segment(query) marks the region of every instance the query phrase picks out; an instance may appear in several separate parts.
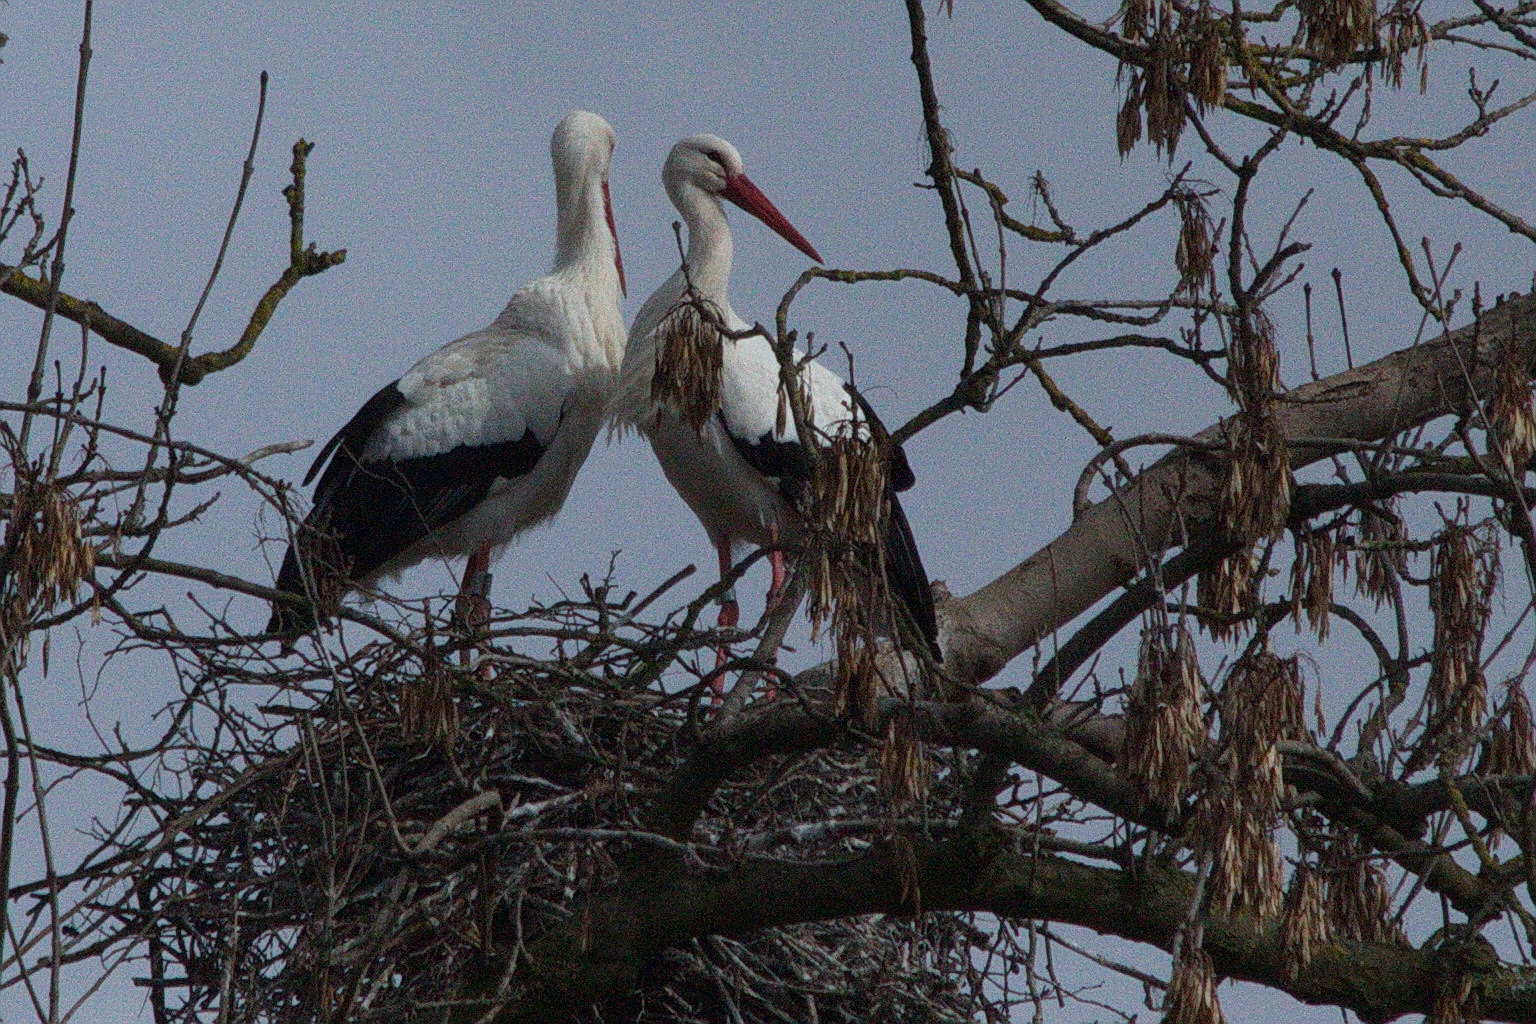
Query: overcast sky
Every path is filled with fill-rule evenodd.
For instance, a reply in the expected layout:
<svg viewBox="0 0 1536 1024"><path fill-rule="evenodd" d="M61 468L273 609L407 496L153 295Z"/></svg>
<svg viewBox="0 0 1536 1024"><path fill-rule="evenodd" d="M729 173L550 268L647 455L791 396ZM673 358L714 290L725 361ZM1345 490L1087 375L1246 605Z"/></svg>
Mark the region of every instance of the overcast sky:
<svg viewBox="0 0 1536 1024"><path fill-rule="evenodd" d="M310 139L307 236L323 249L348 248L347 263L295 288L246 362L185 393L176 433L232 455L291 438L327 439L369 395L431 349L491 320L518 286L549 269L554 213L547 142L555 122L575 107L602 113L619 134L611 184L629 283L628 316L676 266L672 211L659 185L660 162L678 137L711 130L736 143L753 178L835 267L948 269L937 203L918 183L926 157L901 3L322 4L268 0L211 4L99 3L82 160L65 287L167 341L177 339L204 281L232 200L264 70L273 77L259 161L227 267L198 329L194 352L230 344L286 259L286 212L280 196L293 140ZM1028 178L1042 171L1068 220L1088 231L1129 213L1162 191L1170 168L1147 149L1121 161L1114 148L1114 63L1050 29L1022 5L958 0L952 22L933 12L930 26L940 94L961 167L981 167L1017 200L1011 212L1029 219ZM931 575L966 594L1041 546L1069 522L1071 486L1093 445L1027 382L985 416L953 417L908 445L920 483L905 502ZM620 584L644 590L691 561L702 569L679 598L692 596L713 577L709 543L640 443L597 448L557 522L526 537L496 567L495 601L516 606L602 572L616 550ZM892 426L949 390L959 361L959 303L919 286L817 284L796 304L795 325L854 353L860 383ZM1307 188L1319 189L1297 225L1313 282L1344 266L1357 360L1407 344L1419 323L1362 187L1313 151L1295 147L1265 175L1277 201L1257 223L1263 243ZM0 30L11 36L0 66L0 151L25 148L56 210L64 181L79 21L74 5L13 0L0 6ZM1116 434L1200 429L1228 408L1209 381L1151 358L1122 354L1059 369L1061 384ZM1455 281L1492 294L1529 285L1531 254L1451 205L1409 202L1407 236L1469 243ZM1063 296L1155 297L1172 284L1174 218L1166 217L1062 279ZM747 319L765 319L806 260L751 218L737 214L733 304ZM266 582L253 505L232 497L204 527L178 535L160 552ZM1525 115L1494 147L1478 144L1457 165L1502 182L1504 201L1533 218L1531 118ZM109 366L112 411L122 423L147 428L160 390L148 364L98 344L91 359ZM9 380L23 380L39 318L15 300L1 299L0 356ZM128 723L147 712L144 681L107 675L99 700ZM1249 1005L1298 1020L1337 1020L1267 993L1225 996L1233 1020ZM1288 381L1304 379L1296 300L1283 308L1281 345ZM45 708L44 731L69 733L75 696L67 677ZM453 588L449 567L429 564L399 584L413 596ZM1058 253L1014 249L1009 280L1026 281ZM149 1018L138 994L126 992L89 1019ZM1435 83L1465 81L1464 57L1452 53L1434 64ZM312 454L268 460L267 472L298 479ZM1047 326L1047 343L1092 336L1076 324ZM741 591L750 616L767 581L756 578ZM233 613L256 629L267 612L253 603ZM1466 106L1454 85L1436 117ZM1325 374L1343 368L1332 347L1323 352ZM1228 141L1240 146L1247 129L1227 120ZM0 1017L23 1016L6 992ZM1070 1007L1052 1019L1077 1022L1085 1011ZM998 681L1018 684L1022 663Z"/></svg>

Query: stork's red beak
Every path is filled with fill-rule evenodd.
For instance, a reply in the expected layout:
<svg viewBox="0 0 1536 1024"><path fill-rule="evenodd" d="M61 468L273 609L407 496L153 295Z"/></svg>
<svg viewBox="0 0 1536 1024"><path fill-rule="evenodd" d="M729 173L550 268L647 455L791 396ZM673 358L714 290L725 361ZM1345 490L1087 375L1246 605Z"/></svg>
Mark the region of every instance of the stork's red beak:
<svg viewBox="0 0 1536 1024"><path fill-rule="evenodd" d="M602 187L606 221L613 240L615 252L615 263L621 289L621 295L627 296L627 290L624 271L617 233L615 220L608 182L604 179Z"/></svg>
<svg viewBox="0 0 1536 1024"><path fill-rule="evenodd" d="M727 176L725 187L720 194L760 220L797 249L818 263L824 262L818 252L744 173Z"/></svg>

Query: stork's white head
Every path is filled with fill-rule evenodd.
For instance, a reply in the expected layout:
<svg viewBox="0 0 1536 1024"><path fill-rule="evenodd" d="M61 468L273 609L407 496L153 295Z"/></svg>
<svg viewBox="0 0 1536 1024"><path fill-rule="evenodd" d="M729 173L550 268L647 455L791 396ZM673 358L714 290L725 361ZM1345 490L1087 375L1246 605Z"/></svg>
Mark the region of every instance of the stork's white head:
<svg viewBox="0 0 1536 1024"><path fill-rule="evenodd" d="M690 188L698 189L712 196L729 200L763 222L797 249L817 262L823 262L817 251L745 174L743 160L738 150L726 140L712 134L702 134L683 139L672 148L663 169L663 184L678 209L686 209L685 191Z"/></svg>
<svg viewBox="0 0 1536 1024"><path fill-rule="evenodd" d="M607 121L595 113L578 110L567 115L557 126L551 140L551 154L556 182L558 214L560 221L559 234L563 240L571 227L567 221L583 215L576 207L582 202L581 196L593 185L600 186L604 218L613 243L613 253L621 291L625 285L623 268L608 182L612 158L616 144L616 134Z"/></svg>
<svg viewBox="0 0 1536 1024"><path fill-rule="evenodd" d="M557 125L551 143L551 152L557 174L575 178L587 173L596 173L606 179L616 141L615 132L606 120L595 113L578 110L570 113Z"/></svg>

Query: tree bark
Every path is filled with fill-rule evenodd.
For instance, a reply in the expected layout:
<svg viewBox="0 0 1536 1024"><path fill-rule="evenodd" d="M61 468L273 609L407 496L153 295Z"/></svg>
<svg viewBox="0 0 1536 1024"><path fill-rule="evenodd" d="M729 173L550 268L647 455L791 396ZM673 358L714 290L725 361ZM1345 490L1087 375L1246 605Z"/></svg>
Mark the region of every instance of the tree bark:
<svg viewBox="0 0 1536 1024"><path fill-rule="evenodd" d="M1146 552L1158 553L1183 546L1186 539L1222 531L1218 498L1222 481L1222 463L1204 452L1179 449L1163 457L1119 491L1088 509L1056 540L971 595L940 605L941 631L946 669L962 684L981 684L996 675L1007 663L1130 581L1146 567ZM1273 412L1292 446L1291 466L1297 470L1337 450L1337 445L1306 445L1307 440L1379 442L1444 415L1467 411L1490 384L1495 340L1511 336L1528 356L1536 352L1536 295L1509 297L1475 322L1434 340L1414 345L1356 369L1304 385L1277 398ZM1229 420L1224 420L1195 436L1201 442L1222 443Z"/></svg>
<svg viewBox="0 0 1536 1024"><path fill-rule="evenodd" d="M671 860L644 869L587 904L577 925L546 936L530 945L521 981L525 987L488 1017L483 999L501 976L499 965L489 963L465 995L457 1020L486 1020L514 1024L563 1020L602 994L635 985L642 962L660 949L702 936L739 934L802 922L875 913L970 911L1072 924L1169 950L1194 896L1196 880L1189 873L1158 866L1134 871L1091 866L1055 855L1022 853L1002 832L986 832L935 843L908 839L917 885L904 891L898 851L886 845L860 857L833 863L756 862L725 869L688 869ZM1536 969L1499 967L1490 947L1427 950L1387 944L1336 942L1322 948L1294 980L1287 980L1277 926L1245 918L1208 920L1203 941L1220 975L1273 986L1304 1002L1350 1008L1369 1022L1388 1022L1408 1013L1428 1013L1443 985L1470 974L1484 1020L1515 1022L1536 1020Z"/></svg>

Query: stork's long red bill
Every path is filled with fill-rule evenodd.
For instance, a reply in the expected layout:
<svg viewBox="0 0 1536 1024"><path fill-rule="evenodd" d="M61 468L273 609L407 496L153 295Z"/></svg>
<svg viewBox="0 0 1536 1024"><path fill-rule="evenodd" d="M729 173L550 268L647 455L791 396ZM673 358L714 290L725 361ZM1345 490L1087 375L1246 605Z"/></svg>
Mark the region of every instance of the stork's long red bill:
<svg viewBox="0 0 1536 1024"><path fill-rule="evenodd" d="M720 194L760 220L797 249L819 263L824 262L819 254L811 244L784 216L754 183L743 173L727 176L726 186Z"/></svg>
<svg viewBox="0 0 1536 1024"><path fill-rule="evenodd" d="M614 243L616 269L619 281L621 294L627 295L627 290L624 271L617 233L615 220L608 181L604 180L602 184L605 217Z"/></svg>

